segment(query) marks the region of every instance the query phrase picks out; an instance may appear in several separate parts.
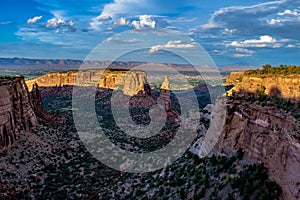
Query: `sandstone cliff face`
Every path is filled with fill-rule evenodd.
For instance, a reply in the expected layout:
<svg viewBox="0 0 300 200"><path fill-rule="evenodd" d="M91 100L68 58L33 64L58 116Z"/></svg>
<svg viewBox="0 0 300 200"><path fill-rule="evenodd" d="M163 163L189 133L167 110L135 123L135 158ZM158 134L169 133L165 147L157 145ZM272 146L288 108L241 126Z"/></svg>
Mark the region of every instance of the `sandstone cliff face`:
<svg viewBox="0 0 300 200"><path fill-rule="evenodd" d="M0 132L0 151L1 151L10 146L17 138L20 131L27 131L38 123L33 108L25 81L23 77L17 77L13 79L0 79Z"/></svg>
<svg viewBox="0 0 300 200"><path fill-rule="evenodd" d="M300 199L300 176L299 172L300 166L300 123L293 118L282 111L271 107L262 107L256 104L252 104L235 100L227 101L227 106L228 112L226 116L226 123L222 133L217 152L221 154L231 155L240 148L245 152L245 158L257 163L264 163L269 170L270 178L274 180L280 185L283 190L283 199Z"/></svg>
<svg viewBox="0 0 300 200"><path fill-rule="evenodd" d="M254 93L258 91L261 86L265 87L265 95L276 96L288 99L293 99L299 101L300 99L300 75L285 75L287 76L281 75L244 75L241 73L231 73L227 79L226 84L231 84L235 85L233 89L227 93L231 95L233 91L239 92L240 91L244 91ZM241 79L242 76L242 81Z"/></svg>
<svg viewBox="0 0 300 200"><path fill-rule="evenodd" d="M78 85L82 86L97 85L101 88L119 89L123 90L124 94L131 96L135 95L140 91L144 89L144 84L146 84L146 73L142 71L115 70L89 70L85 71L76 72L78 71L60 73L50 73L32 80L26 82L30 90L31 90L35 82L41 87L48 87L70 85Z"/></svg>
<svg viewBox="0 0 300 200"><path fill-rule="evenodd" d="M240 80L244 75L246 73L242 72L232 72L227 76L225 85L234 85L238 83L239 82L239 78Z"/></svg>

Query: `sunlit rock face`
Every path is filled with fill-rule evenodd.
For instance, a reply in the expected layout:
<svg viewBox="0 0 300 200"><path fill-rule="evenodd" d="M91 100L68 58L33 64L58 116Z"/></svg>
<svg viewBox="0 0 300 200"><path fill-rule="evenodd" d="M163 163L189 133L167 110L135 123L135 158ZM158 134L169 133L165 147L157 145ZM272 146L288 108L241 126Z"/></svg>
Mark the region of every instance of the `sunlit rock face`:
<svg viewBox="0 0 300 200"><path fill-rule="evenodd" d="M300 75L294 74L296 75L246 75L242 72L232 72L228 77L226 81L226 85L231 84L235 86L227 93L230 95L234 92L244 91L246 92L255 93L263 87L265 95L273 96L300 101Z"/></svg>
<svg viewBox="0 0 300 200"><path fill-rule="evenodd" d="M30 97L25 81L23 77L15 77L17 78L4 79L0 79L0 132L0 151L1 151L11 146L18 137L20 131L27 131L31 128L37 125L37 120Z"/></svg>
<svg viewBox="0 0 300 200"><path fill-rule="evenodd" d="M269 169L270 177L280 185L283 190L283 199L300 199L300 177L299 173L300 165L300 123L295 119L281 110L270 107L263 107L255 103L250 103L245 101L235 100L227 100L227 110L226 121L217 150L219 154L231 155L240 148L245 152L245 158L256 163L264 163L267 168Z"/></svg>
<svg viewBox="0 0 300 200"><path fill-rule="evenodd" d="M227 76L225 85L234 85L238 83L242 78L245 74L245 72L232 72Z"/></svg>
<svg viewBox="0 0 300 200"><path fill-rule="evenodd" d="M26 82L30 90L31 90L34 83L36 83L41 87L48 87L69 85L90 86L97 86L101 88L118 89L122 89L123 93L127 95L132 96L136 94L140 91L144 91L144 84L146 84L146 72L134 70L128 71L130 70L88 70L84 71L77 72L79 71L68 72L50 73L32 80Z"/></svg>

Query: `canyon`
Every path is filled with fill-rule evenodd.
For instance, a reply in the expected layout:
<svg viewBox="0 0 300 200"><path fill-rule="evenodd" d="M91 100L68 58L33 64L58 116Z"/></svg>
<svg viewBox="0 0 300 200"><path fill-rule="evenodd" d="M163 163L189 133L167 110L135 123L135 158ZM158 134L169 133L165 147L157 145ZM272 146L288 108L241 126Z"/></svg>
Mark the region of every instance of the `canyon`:
<svg viewBox="0 0 300 200"><path fill-rule="evenodd" d="M211 132L206 133L211 135L209 139L218 142L211 153L228 156L233 156L240 148L244 153L243 163L263 163L269 170L270 178L278 183L282 189L282 199L300 199L300 177L298 171L300 167L300 122L281 109L269 106L263 106L257 102L252 102L231 96L218 98L213 111L216 115L212 120L211 125L214 121L225 122L221 128L216 127L220 133L215 135ZM54 94L57 89L68 90L70 96L72 86L97 86L108 91L112 89L121 89L124 94L131 96L130 106L134 108L139 107L149 107L155 103L162 104L169 119L176 119L180 113L171 109L170 87L169 78L165 77L161 87L161 96L153 97L151 89L147 82L147 74L142 71L114 70L110 69L105 71L93 70L50 73L32 80L25 81L24 77L4 78L0 79L0 152L4 151L15 143L20 133L29 132L33 127L38 126L38 117L45 118L49 116L43 110L42 93L39 88L46 88ZM297 101L299 100L299 89L300 79L299 75L266 75L254 76L246 75L242 72L229 74L226 82L227 86L233 84L234 88L230 92L236 91L256 92L262 85L267 95L273 95ZM133 118L139 119L140 117L149 118L149 116L138 113Z"/></svg>

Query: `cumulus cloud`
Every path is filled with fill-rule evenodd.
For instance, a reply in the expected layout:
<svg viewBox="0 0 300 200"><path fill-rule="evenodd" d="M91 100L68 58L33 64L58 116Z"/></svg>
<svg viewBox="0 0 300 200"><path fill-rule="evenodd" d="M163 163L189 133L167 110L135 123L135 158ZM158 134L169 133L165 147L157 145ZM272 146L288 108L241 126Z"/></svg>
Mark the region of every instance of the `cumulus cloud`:
<svg viewBox="0 0 300 200"><path fill-rule="evenodd" d="M283 11L285 12L279 12L278 15L281 16L288 15L299 16L300 15L298 10L294 10L294 11L288 9L288 10Z"/></svg>
<svg viewBox="0 0 300 200"><path fill-rule="evenodd" d="M139 21L134 20L133 22L132 20L132 24L135 29L150 28L155 28L156 26L156 20L155 22L152 18L152 16L148 15L142 15L139 17Z"/></svg>
<svg viewBox="0 0 300 200"><path fill-rule="evenodd" d="M168 16L173 14L176 15L184 8L191 8L200 3L194 2L178 0L172 0L172 4L164 2L160 0L150 0L152 1L146 0L113 0L112 2L104 5L102 10L98 17L101 16L110 16L113 20L117 20L121 17L125 17L128 19L134 20L133 17L136 16L146 15L151 16L161 15L164 16ZM97 22L96 18L93 18L90 25L93 29L100 30L102 23ZM133 27L142 28L140 21L135 19L132 25ZM154 22L152 22L149 27L154 27ZM127 25L128 21L127 20L127 24L124 20L125 24ZM155 20L156 24L157 26L157 22Z"/></svg>
<svg viewBox="0 0 300 200"><path fill-rule="evenodd" d="M46 27L49 28L56 28L69 27L73 27L75 23L72 21L65 21L64 19L58 18L60 19L55 18L51 18L53 19L47 20Z"/></svg>
<svg viewBox="0 0 300 200"><path fill-rule="evenodd" d="M112 20L112 17L108 15L100 15L92 19L92 22L90 24L91 27L96 30L99 30L99 26Z"/></svg>
<svg viewBox="0 0 300 200"><path fill-rule="evenodd" d="M35 23L41 19L42 19L43 16L35 16L35 17L28 19L27 22L28 24L33 23Z"/></svg>
<svg viewBox="0 0 300 200"><path fill-rule="evenodd" d="M296 48L296 46L291 44L290 44L285 47L289 48Z"/></svg>
<svg viewBox="0 0 300 200"><path fill-rule="evenodd" d="M239 42L237 41L233 41L230 45L230 46L237 47L271 47L276 48L280 47L276 39L270 36L266 35L262 36L260 36L260 39L255 39L247 40Z"/></svg>
<svg viewBox="0 0 300 200"><path fill-rule="evenodd" d="M270 19L272 20L268 20L268 23L271 25L279 24L284 22L287 20L279 19Z"/></svg>
<svg viewBox="0 0 300 200"><path fill-rule="evenodd" d="M130 24L130 21L123 17L119 18L116 22L115 20L114 25L119 26L125 26Z"/></svg>
<svg viewBox="0 0 300 200"><path fill-rule="evenodd" d="M281 25L291 23L299 23L299 18L300 14L298 10L293 10L293 11L288 9L282 12L277 13L278 16L277 19L272 18L271 20L268 20L268 23L271 25Z"/></svg>
<svg viewBox="0 0 300 200"><path fill-rule="evenodd" d="M184 43L184 42L180 40L176 40L174 41L170 41L166 44L162 45L156 45L151 47L149 51L149 53L154 53L162 49L185 49L194 48L196 44L194 41L192 41L189 43Z"/></svg>

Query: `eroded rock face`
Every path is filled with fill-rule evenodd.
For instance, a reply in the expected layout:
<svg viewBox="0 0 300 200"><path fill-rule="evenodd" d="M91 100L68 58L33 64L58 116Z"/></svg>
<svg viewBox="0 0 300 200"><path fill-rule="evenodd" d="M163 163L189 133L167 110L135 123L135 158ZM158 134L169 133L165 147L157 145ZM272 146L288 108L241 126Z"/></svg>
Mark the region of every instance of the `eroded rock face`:
<svg viewBox="0 0 300 200"><path fill-rule="evenodd" d="M229 75L227 79L226 84L231 84L235 85L233 89L227 93L230 95L234 91L238 92L243 91L253 93L255 93L260 90L261 86L265 88L265 94L271 96L275 96L288 99L293 99L299 101L300 99L300 75L243 75L242 72L236 73L238 72L234 72Z"/></svg>
<svg viewBox="0 0 300 200"><path fill-rule="evenodd" d="M26 82L30 91L35 83L42 87L48 87L70 85L90 86L93 85L102 88L119 89L123 90L124 94L131 96L135 95L140 91L144 91L144 84L146 84L146 73L142 71L138 71L130 70L132 71L124 70L89 70L85 71L76 72L78 71L60 73L50 73L32 80Z"/></svg>
<svg viewBox="0 0 300 200"><path fill-rule="evenodd" d="M232 72L227 76L225 85L234 85L238 83L244 75L246 73L242 72Z"/></svg>
<svg viewBox="0 0 300 200"><path fill-rule="evenodd" d="M0 151L12 145L17 138L20 131L28 131L37 124L37 120L30 97L25 81L23 77L17 77L12 79L0 79L0 132Z"/></svg>
<svg viewBox="0 0 300 200"><path fill-rule="evenodd" d="M270 178L277 182L283 190L283 199L300 199L300 175L299 171L300 167L300 123L294 118L282 111L271 107L262 107L254 103L252 104L247 102L229 100L227 103L228 112L226 116L226 124L222 133L221 138L217 152L220 154L232 155L234 151L238 150L240 147L245 153L245 157L251 161L257 163L264 163L269 170Z"/></svg>

